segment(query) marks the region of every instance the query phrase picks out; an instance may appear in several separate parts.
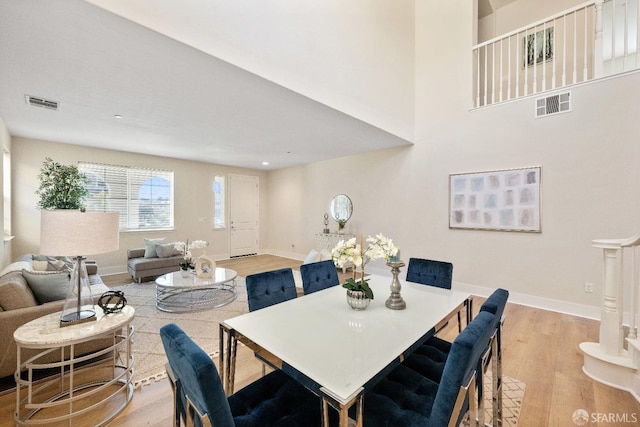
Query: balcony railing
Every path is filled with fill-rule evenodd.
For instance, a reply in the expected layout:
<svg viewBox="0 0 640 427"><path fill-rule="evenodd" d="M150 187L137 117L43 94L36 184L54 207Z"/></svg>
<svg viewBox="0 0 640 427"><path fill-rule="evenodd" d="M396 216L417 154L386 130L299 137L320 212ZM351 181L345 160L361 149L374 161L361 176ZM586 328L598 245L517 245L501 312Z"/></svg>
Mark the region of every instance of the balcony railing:
<svg viewBox="0 0 640 427"><path fill-rule="evenodd" d="M474 107L482 107L587 81L640 68L640 32L638 28L640 13L637 0L591 0L542 20L479 44L473 47L474 80L473 85Z"/></svg>

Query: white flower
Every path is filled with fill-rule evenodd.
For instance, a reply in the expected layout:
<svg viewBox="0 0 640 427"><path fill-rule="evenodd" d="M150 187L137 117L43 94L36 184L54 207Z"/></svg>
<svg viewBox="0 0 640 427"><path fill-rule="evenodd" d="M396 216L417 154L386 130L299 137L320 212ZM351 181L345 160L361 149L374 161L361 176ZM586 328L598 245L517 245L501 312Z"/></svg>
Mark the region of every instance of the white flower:
<svg viewBox="0 0 640 427"><path fill-rule="evenodd" d="M376 259L383 258L388 261L390 257L395 256L398 252L398 248L394 246L392 240L388 238L381 234L378 234L374 237L369 236L367 239L369 246L364 254L371 260Z"/></svg>
<svg viewBox="0 0 640 427"><path fill-rule="evenodd" d="M395 256L399 251L393 244L392 240L379 233L374 237L369 236L366 241L370 244L364 252L360 244L356 243L356 238L352 238L347 241L341 240L338 243L333 249L331 253L332 258L337 267L343 268L345 265L352 264L356 267L364 266L368 262L376 259L383 258L388 261L391 256Z"/></svg>
<svg viewBox="0 0 640 427"><path fill-rule="evenodd" d="M188 239L186 242L174 242L174 248L182 253L184 260L186 264L190 264L192 261L192 249L202 249L208 246L208 242L201 240L195 240L190 243Z"/></svg>
<svg viewBox="0 0 640 427"><path fill-rule="evenodd" d="M195 240L189 245L189 249L202 249L208 246L208 242L207 242L203 240Z"/></svg>

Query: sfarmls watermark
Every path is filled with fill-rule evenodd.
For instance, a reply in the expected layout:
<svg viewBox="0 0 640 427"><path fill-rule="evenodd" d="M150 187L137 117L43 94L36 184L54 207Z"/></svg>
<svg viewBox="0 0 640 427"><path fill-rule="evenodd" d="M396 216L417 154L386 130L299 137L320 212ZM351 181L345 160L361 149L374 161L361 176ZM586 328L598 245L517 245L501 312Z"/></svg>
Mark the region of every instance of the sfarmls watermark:
<svg viewBox="0 0 640 427"><path fill-rule="evenodd" d="M575 425L582 426L586 425L589 423L602 423L623 424L627 423L632 424L636 424L640 418L639 418L637 413L629 413L597 412L590 413L583 409L578 409L573 413L572 418Z"/></svg>

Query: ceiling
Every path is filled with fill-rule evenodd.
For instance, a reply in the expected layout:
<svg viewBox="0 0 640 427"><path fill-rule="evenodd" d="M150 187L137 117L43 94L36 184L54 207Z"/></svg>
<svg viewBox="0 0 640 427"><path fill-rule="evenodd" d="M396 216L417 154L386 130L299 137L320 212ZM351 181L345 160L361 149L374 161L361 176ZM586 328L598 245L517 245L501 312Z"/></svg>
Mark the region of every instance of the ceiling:
<svg viewBox="0 0 640 427"><path fill-rule="evenodd" d="M299 94L212 56L81 0L12 0L0 2L0 116L12 136L45 140L249 168L271 170L317 161L410 144L407 140ZM58 111L31 106L25 102L25 94L60 102Z"/></svg>

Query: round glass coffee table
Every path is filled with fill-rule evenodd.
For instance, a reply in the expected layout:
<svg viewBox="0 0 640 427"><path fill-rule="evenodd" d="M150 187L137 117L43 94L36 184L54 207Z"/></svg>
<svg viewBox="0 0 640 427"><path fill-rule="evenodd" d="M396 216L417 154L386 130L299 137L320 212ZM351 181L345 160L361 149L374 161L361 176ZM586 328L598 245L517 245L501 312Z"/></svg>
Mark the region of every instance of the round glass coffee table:
<svg viewBox="0 0 640 427"><path fill-rule="evenodd" d="M156 278L156 306L159 310L167 312L190 312L220 307L230 303L237 298L236 283L237 272L233 270L224 268L215 268L215 272L212 278L200 278L190 272L187 277L182 277L181 272L169 273Z"/></svg>

